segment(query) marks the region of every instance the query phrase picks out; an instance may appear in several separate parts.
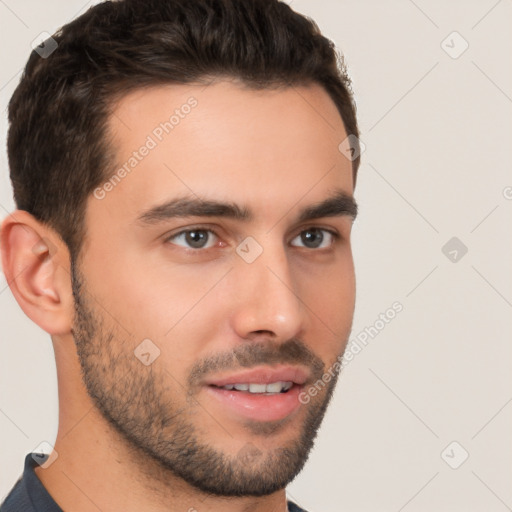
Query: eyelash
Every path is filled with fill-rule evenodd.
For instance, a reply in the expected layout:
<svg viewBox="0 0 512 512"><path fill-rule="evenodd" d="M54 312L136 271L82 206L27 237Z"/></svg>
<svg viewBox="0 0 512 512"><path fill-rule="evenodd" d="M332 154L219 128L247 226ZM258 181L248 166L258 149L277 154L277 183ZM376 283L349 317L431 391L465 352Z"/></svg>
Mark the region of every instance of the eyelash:
<svg viewBox="0 0 512 512"><path fill-rule="evenodd" d="M295 236L294 239L298 236L305 232L312 230L317 230L329 233L334 239L330 246L318 249L314 248L301 247L301 248L318 251L327 249L335 245L340 239L341 235L335 231L330 229L318 227L316 226L312 226L304 229ZM212 234L217 238L220 238L215 231L209 228L201 226L195 226L182 230L167 237L163 240L167 243L173 243L170 241L181 235L196 231L203 231ZM179 245L177 246L188 250L192 252L204 252L214 248L215 247L205 248L200 248L184 247Z"/></svg>

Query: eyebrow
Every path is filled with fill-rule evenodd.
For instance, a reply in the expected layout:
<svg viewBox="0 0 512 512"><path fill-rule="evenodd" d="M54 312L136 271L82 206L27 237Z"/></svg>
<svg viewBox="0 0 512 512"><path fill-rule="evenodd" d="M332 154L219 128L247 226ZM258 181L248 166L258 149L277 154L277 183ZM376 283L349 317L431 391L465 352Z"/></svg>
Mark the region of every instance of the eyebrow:
<svg viewBox="0 0 512 512"><path fill-rule="evenodd" d="M188 197L178 197L152 207L142 212L136 219L137 223L143 225L154 225L174 218L185 217L219 217L248 222L254 219L253 213L246 207L242 207L235 203ZM343 191L336 191L336 193L321 201L303 208L299 213L298 222L302 222L324 217L348 216L354 220L357 216L358 206L354 198Z"/></svg>

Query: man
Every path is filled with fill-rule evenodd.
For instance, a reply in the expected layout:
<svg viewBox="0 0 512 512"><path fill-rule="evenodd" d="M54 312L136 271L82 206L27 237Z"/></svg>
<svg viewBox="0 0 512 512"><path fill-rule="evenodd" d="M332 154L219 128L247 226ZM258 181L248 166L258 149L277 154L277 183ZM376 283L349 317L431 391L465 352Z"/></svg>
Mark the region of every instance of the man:
<svg viewBox="0 0 512 512"><path fill-rule="evenodd" d="M30 56L26 69L9 105L8 155L17 210L3 220L1 234L3 270L13 294L27 316L51 335L57 366L60 410L57 439L49 454L28 453L23 475L0 507L1 512L28 511L301 511L297 504L287 501L285 489L304 466L334 389L354 314L355 284L350 235L357 208L353 195L359 161L358 131L349 80L331 42L322 36L314 23L276 0L128 0L100 3L63 28Z"/></svg>

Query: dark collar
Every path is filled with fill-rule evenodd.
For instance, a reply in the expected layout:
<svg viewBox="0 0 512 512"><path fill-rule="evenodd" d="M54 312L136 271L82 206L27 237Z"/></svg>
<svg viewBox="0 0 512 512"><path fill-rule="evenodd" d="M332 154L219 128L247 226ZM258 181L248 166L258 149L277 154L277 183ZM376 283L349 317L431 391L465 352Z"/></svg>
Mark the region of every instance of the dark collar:
<svg viewBox="0 0 512 512"><path fill-rule="evenodd" d="M47 455L42 458L40 454L32 453L26 454L23 473L1 505L1 511L10 512L17 512L21 510L25 512L63 512L41 482L33 469L46 461Z"/></svg>

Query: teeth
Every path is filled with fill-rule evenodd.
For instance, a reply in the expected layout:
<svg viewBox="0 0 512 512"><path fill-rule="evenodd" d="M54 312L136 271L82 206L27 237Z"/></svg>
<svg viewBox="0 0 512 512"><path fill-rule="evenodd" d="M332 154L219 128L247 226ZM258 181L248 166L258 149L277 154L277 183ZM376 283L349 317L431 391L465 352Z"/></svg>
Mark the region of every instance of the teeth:
<svg viewBox="0 0 512 512"><path fill-rule="evenodd" d="M282 388L282 382L277 382L262 386L267 389L264 390L267 392L277 393L281 392ZM252 393L252 388L251 391Z"/></svg>
<svg viewBox="0 0 512 512"><path fill-rule="evenodd" d="M268 387L264 384L258 384L253 383L249 384L249 392L252 393L265 393L266 391L266 387Z"/></svg>
<svg viewBox="0 0 512 512"><path fill-rule="evenodd" d="M280 393L283 391L287 391L293 386L293 382L288 382L278 381L276 382L267 384L253 383L247 383L233 384L222 386L222 389L231 390L235 389L235 390L259 394L265 393L270 394Z"/></svg>

